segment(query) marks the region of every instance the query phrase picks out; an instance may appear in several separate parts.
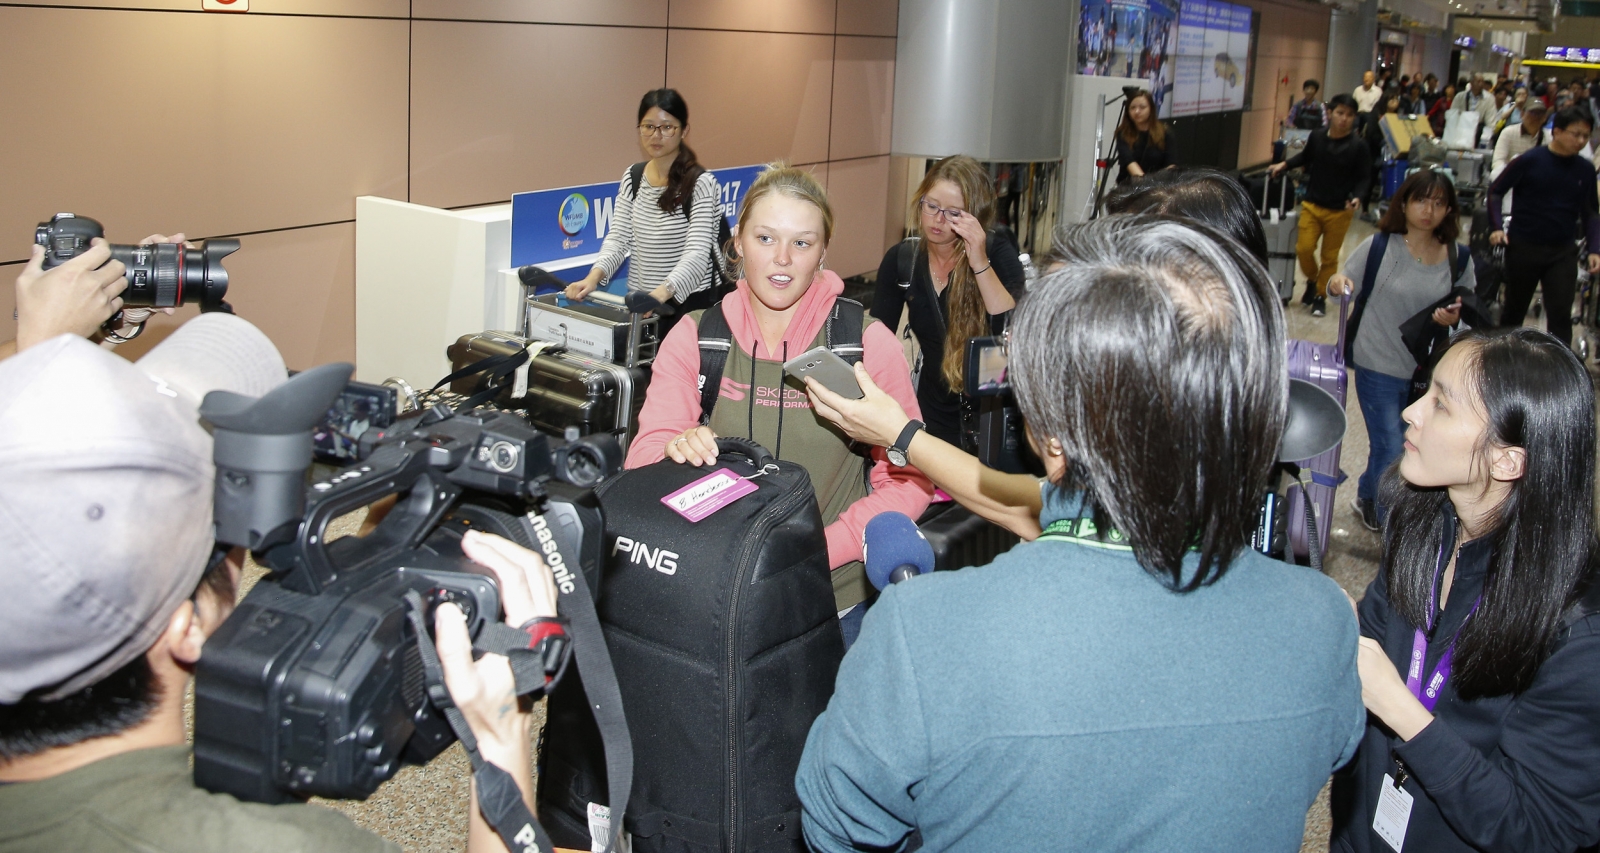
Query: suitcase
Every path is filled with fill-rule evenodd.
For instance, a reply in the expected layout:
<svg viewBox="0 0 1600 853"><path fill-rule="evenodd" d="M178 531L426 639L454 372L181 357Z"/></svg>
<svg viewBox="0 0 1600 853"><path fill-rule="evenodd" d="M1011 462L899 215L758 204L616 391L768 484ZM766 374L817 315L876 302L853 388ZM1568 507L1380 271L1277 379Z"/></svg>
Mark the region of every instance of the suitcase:
<svg viewBox="0 0 1600 853"><path fill-rule="evenodd" d="M836 614L823 525L809 476L799 464L773 460L767 451L749 440L720 438L717 469L725 469L756 489L695 523L661 502L709 476L710 472L667 460L619 474L596 490L605 520L603 593L598 608L634 746L634 778L624 822L635 853L725 851L805 852L794 778L810 726L829 701L845 645ZM566 678L549 698L547 733L540 752L538 812L556 846L591 850L589 814L605 800L606 781L599 742L579 680Z"/></svg>
<svg viewBox="0 0 1600 853"><path fill-rule="evenodd" d="M954 501L930 505L918 521L918 527L934 550L936 571L953 570L971 566L986 565L1018 543L1020 538L1010 531L973 513Z"/></svg>
<svg viewBox="0 0 1600 853"><path fill-rule="evenodd" d="M579 436L605 432L616 435L624 446L637 430L638 414L642 407L650 373L642 367L628 367L573 352L548 349L535 354L493 401L499 408L517 412L542 431L559 435L574 427ZM463 336L446 350L454 372L492 356L507 355L527 348L533 341L503 332L490 331ZM481 374L455 379L449 390L466 396L481 391L487 378Z"/></svg>
<svg viewBox="0 0 1600 853"><path fill-rule="evenodd" d="M1287 495L1288 558L1293 562L1303 562L1320 568L1327 548L1337 486L1346 478L1339 466L1343 441L1331 449L1309 460L1295 460L1301 468L1300 481L1305 484L1304 494L1300 484L1290 486ZM1346 331L1350 302L1349 295L1340 298L1338 339L1336 344L1319 344L1297 339L1289 339L1287 358L1289 377L1310 382L1329 392L1342 407L1347 405ZM1316 535L1313 541L1306 513L1306 496L1310 499Z"/></svg>
<svg viewBox="0 0 1600 853"><path fill-rule="evenodd" d="M1279 198L1275 204L1269 200L1270 178L1263 183L1261 214L1268 247L1268 273L1277 284L1281 301L1287 305L1292 296L1295 282L1296 248L1300 211L1293 201L1286 174L1280 181Z"/></svg>
<svg viewBox="0 0 1600 853"><path fill-rule="evenodd" d="M1451 168L1456 178L1456 188L1474 190L1484 188L1488 169L1487 152L1475 150L1452 150L1446 154L1446 165Z"/></svg>
<svg viewBox="0 0 1600 853"><path fill-rule="evenodd" d="M555 343L572 352L630 367L646 365L654 360L659 341L660 317L645 318L627 311L620 296L597 291L584 301L560 305L557 294L527 297L526 306L526 337Z"/></svg>
<svg viewBox="0 0 1600 853"><path fill-rule="evenodd" d="M1386 200L1391 198L1405 179L1410 163L1406 160L1392 160L1384 162L1380 169L1382 180L1382 199Z"/></svg>

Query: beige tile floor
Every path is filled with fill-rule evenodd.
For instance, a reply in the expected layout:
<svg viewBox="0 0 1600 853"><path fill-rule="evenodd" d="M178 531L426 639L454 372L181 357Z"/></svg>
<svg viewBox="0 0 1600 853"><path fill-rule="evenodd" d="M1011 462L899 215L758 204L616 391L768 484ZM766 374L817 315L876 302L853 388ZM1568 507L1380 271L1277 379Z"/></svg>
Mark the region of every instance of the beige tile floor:
<svg viewBox="0 0 1600 853"><path fill-rule="evenodd" d="M366 802L324 802L362 825L416 853L450 853L465 849L468 763L458 744L424 767L405 767ZM1375 574L1380 539L1357 522L1348 506L1355 493L1355 481L1367 462L1367 437L1351 387L1347 404L1347 429L1340 466L1350 476L1338 489L1329 554L1325 570L1353 595L1359 598ZM1296 299L1286 311L1289 336L1330 344L1337 335L1337 313L1314 319ZM1326 789L1308 812L1302 851L1326 851L1330 826ZM1344 256L1372 231L1372 227L1358 221L1347 236ZM348 516L335 527L336 533L353 529L360 517Z"/></svg>

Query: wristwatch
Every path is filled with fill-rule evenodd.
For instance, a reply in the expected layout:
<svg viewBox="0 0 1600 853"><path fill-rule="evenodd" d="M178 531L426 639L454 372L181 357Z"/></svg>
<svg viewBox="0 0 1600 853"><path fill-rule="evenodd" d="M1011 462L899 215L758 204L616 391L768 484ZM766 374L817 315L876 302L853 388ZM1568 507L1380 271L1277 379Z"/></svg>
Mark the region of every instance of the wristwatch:
<svg viewBox="0 0 1600 853"><path fill-rule="evenodd" d="M886 455L891 464L897 467L905 467L908 463L908 451L910 442L917 431L925 429L925 424L919 420L911 419L899 435L894 444L886 449Z"/></svg>

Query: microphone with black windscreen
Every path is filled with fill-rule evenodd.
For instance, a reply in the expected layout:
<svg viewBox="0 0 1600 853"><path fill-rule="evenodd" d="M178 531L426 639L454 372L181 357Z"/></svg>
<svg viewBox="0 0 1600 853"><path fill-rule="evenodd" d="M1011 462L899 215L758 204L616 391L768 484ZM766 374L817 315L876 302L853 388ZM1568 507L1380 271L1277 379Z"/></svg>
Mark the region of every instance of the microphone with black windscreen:
<svg viewBox="0 0 1600 853"><path fill-rule="evenodd" d="M932 547L910 516L897 512L886 512L873 517L867 524L864 534L864 562L868 578L875 588L881 590L892 584L920 574L931 573L935 568L935 555Z"/></svg>

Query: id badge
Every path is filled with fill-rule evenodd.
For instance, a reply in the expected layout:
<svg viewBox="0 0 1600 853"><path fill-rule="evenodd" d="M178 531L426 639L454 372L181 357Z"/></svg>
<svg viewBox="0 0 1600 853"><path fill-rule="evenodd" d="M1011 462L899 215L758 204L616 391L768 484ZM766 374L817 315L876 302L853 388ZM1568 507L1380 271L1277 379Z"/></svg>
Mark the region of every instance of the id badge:
<svg viewBox="0 0 1600 853"><path fill-rule="evenodd" d="M756 484L737 475L727 468L721 468L685 486L660 500L691 523L697 522L739 499L758 490Z"/></svg>
<svg viewBox="0 0 1600 853"><path fill-rule="evenodd" d="M1396 786L1391 774L1385 774L1374 816L1373 830L1397 852L1401 853L1414 799L1411 794Z"/></svg>

